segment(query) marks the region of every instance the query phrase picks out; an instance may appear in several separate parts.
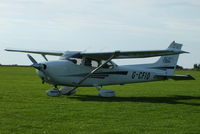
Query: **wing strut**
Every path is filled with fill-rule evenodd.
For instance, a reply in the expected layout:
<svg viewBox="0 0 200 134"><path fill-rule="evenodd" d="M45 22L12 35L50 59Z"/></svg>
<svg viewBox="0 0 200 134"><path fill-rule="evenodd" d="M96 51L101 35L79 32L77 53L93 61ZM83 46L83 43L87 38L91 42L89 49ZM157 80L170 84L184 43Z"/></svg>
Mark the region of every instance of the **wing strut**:
<svg viewBox="0 0 200 134"><path fill-rule="evenodd" d="M80 80L74 88L70 91L69 92L69 96L72 92L73 94L74 89L75 90L86 80L93 74L103 67L103 66L112 60L119 52L117 51L107 60L105 60L107 61L103 63L98 67L93 70L81 80Z"/></svg>
<svg viewBox="0 0 200 134"><path fill-rule="evenodd" d="M48 61L48 60L45 54L41 54L43 58L47 61Z"/></svg>

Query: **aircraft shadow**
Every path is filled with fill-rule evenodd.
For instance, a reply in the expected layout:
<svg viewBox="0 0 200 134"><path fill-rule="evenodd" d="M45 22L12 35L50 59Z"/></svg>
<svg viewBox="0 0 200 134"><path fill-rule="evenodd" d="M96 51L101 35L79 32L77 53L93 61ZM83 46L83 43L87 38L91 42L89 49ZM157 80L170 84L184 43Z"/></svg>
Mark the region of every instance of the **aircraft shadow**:
<svg viewBox="0 0 200 134"><path fill-rule="evenodd" d="M71 96L68 98L82 101L88 101L105 102L133 102L150 103L157 103L174 104L181 104L195 106L200 106L200 103L186 102L182 102L185 100L200 100L200 97L188 96L183 96L179 95L166 97L120 97L104 98L99 96L85 95L74 95L76 96Z"/></svg>

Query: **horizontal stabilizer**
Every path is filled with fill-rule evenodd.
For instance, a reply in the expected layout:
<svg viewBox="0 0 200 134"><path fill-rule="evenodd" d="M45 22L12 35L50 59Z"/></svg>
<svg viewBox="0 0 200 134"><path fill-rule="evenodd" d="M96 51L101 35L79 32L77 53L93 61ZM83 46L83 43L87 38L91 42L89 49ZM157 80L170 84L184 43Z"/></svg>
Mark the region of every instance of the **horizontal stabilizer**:
<svg viewBox="0 0 200 134"><path fill-rule="evenodd" d="M195 78L193 76L189 75L156 75L157 78L163 80L171 79L176 80L195 80Z"/></svg>

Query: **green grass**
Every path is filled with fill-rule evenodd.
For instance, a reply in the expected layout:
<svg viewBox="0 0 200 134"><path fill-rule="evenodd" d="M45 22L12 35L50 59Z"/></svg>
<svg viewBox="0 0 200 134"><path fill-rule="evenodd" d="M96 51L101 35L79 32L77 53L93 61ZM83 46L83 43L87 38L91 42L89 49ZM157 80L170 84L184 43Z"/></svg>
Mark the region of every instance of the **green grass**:
<svg viewBox="0 0 200 134"><path fill-rule="evenodd" d="M102 98L97 96L97 92L95 88L79 88L78 92L74 96L66 97L68 96L54 97L48 97L44 92L52 86L46 84L42 86L40 79L35 74L34 68L0 67L0 134L65 134L134 134L198 134L200 130L200 72L196 71L178 71L177 74L191 74L198 80L192 81L180 81L176 82L171 80L158 82L132 84L123 86L110 86L105 88L114 89L117 93L117 97L113 98Z"/></svg>

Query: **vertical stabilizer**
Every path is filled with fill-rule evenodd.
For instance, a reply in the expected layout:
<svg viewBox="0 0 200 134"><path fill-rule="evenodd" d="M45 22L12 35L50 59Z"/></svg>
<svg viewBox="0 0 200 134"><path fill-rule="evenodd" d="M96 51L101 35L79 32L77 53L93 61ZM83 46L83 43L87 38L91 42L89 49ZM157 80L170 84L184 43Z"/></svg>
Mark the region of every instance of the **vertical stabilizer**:
<svg viewBox="0 0 200 134"><path fill-rule="evenodd" d="M154 64L155 68L160 69L166 71L166 75L170 75L174 74L178 60L179 56L179 54L176 55L162 56L161 56L159 60ZM182 44L179 44L174 41L173 41L168 48L170 50L181 50L182 46Z"/></svg>

